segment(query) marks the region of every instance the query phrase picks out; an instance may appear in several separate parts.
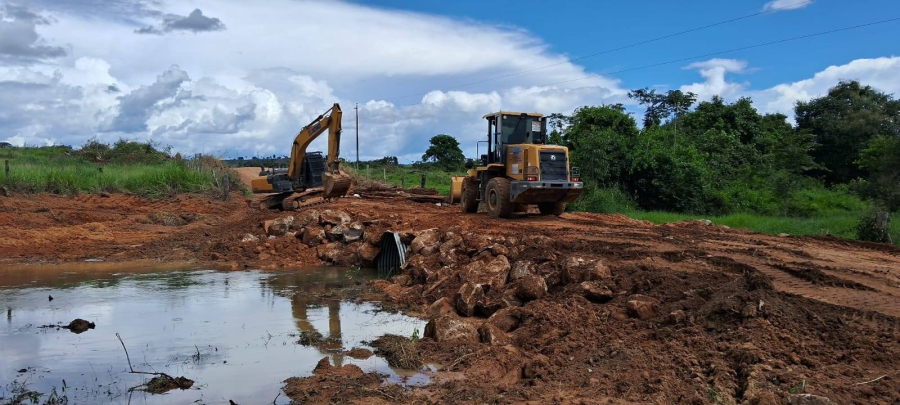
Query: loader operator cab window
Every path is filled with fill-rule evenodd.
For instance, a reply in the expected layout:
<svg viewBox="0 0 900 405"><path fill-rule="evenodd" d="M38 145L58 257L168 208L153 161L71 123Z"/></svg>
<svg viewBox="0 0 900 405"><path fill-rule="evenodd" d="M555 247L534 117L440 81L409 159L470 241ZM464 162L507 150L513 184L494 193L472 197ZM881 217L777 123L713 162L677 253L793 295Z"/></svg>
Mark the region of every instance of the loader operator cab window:
<svg viewBox="0 0 900 405"><path fill-rule="evenodd" d="M540 118L526 115L502 115L501 120L501 141L504 145L515 144L543 144L542 124Z"/></svg>

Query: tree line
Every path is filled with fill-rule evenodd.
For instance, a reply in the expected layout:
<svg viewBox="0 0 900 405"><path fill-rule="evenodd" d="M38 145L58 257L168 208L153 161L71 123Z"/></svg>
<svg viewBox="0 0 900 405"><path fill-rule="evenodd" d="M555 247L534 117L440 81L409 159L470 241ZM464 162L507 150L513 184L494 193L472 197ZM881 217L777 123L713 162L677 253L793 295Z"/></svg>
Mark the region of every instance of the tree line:
<svg viewBox="0 0 900 405"><path fill-rule="evenodd" d="M812 216L831 208L852 208L862 199L870 202L878 211L887 212L900 210L900 102L889 95L854 81L840 82L824 96L795 104L796 127L789 124L784 114L761 114L747 97L729 103L718 97L697 103L695 94L673 91L661 93L648 89L633 90L628 95L646 108L641 128L621 104L580 107L570 115L554 114L550 116L551 142L569 146L572 164L579 167L591 193L611 193L641 209L703 214L723 214L739 212L789 216Z"/></svg>

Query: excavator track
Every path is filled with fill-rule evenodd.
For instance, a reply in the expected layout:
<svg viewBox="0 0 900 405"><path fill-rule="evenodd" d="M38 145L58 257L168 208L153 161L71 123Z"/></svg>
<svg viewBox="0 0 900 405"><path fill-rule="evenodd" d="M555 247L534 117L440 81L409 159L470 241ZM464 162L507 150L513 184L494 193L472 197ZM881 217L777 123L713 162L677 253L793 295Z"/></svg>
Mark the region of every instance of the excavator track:
<svg viewBox="0 0 900 405"><path fill-rule="evenodd" d="M331 200L336 197L326 198L323 188L318 188L296 193L271 194L259 202L258 208L262 210L278 209L286 211L294 211L323 204Z"/></svg>

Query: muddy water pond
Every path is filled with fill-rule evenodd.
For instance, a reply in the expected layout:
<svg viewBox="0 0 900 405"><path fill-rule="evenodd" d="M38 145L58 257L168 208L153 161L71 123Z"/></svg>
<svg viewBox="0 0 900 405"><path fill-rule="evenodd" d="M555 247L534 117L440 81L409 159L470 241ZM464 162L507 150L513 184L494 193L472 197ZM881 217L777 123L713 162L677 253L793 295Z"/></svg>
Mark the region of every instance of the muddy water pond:
<svg viewBox="0 0 900 405"><path fill-rule="evenodd" d="M282 381L288 377L310 375L317 362L327 356L334 365L356 364L366 371L377 371L389 376L389 381L411 384L428 383L428 371L391 370L384 359L374 356L364 359L351 358L345 352L387 333L409 336L424 329L423 320L380 310L378 303L357 301L364 282L375 274L347 268L312 268L283 271L222 272L178 266L171 267L141 266L119 269L116 265L89 264L73 266L49 266L0 267L0 307L6 318L0 325L0 399L0 404L24 389L43 393L42 403L53 393L67 397L70 403L113 403L154 404L227 403L230 399L239 404L272 403L289 403L281 393ZM154 376L129 373L129 366L117 333L127 347L134 369L186 377L196 382L191 388L153 395L136 388ZM76 317L95 323L96 327L79 334L48 325L66 325ZM298 342L305 336L319 337L318 343L305 345Z"/></svg>

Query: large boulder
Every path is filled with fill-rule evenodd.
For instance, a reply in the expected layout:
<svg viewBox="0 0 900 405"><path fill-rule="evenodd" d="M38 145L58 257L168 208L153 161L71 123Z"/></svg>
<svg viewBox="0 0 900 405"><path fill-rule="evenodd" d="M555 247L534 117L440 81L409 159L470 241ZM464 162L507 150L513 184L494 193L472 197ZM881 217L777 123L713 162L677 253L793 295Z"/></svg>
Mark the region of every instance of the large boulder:
<svg viewBox="0 0 900 405"><path fill-rule="evenodd" d="M459 264L459 258L456 249L449 249L445 251L443 248L444 245L442 245L440 250L441 250L438 260L441 265L446 266L455 266Z"/></svg>
<svg viewBox="0 0 900 405"><path fill-rule="evenodd" d="M464 241L462 237L457 233L451 231L444 234L440 249L442 253L447 250L458 248L464 245Z"/></svg>
<svg viewBox="0 0 900 405"><path fill-rule="evenodd" d="M460 315L470 317L474 315L476 308L484 299L484 292L481 284L465 283L460 288L454 297L455 308Z"/></svg>
<svg viewBox="0 0 900 405"><path fill-rule="evenodd" d="M535 273L535 266L533 262L525 260L521 260L515 262L512 266L508 276L508 282L514 282L524 277Z"/></svg>
<svg viewBox="0 0 900 405"><path fill-rule="evenodd" d="M344 235L348 232L348 228L342 224L338 224L330 227L330 229L326 230L325 234L327 239L331 242L335 242L340 241L344 239Z"/></svg>
<svg viewBox="0 0 900 405"><path fill-rule="evenodd" d="M319 259L324 261L333 263L337 263L340 258L343 254L343 244L334 242L336 243L330 243L318 246L316 248L317 255Z"/></svg>
<svg viewBox="0 0 900 405"><path fill-rule="evenodd" d="M493 243L489 248L489 249L492 253L493 254L498 256L502 255L503 256L508 256L509 254L509 250L507 247L500 243Z"/></svg>
<svg viewBox="0 0 900 405"><path fill-rule="evenodd" d="M440 244L440 235L438 229L428 229L417 233L410 246L410 250L412 254L430 255L438 251Z"/></svg>
<svg viewBox="0 0 900 405"><path fill-rule="evenodd" d="M521 306L524 304L522 300L518 298L516 289L512 288L509 288L504 290L500 296L485 297L486 298L483 304L478 306L477 310L481 315L490 316L502 309L513 306Z"/></svg>
<svg viewBox="0 0 900 405"><path fill-rule="evenodd" d="M422 255L413 255L407 259L407 261L404 266L404 270L412 277L414 283L421 284L426 282L434 271L429 265L429 261Z"/></svg>
<svg viewBox="0 0 900 405"><path fill-rule="evenodd" d="M320 223L324 225L345 225L351 222L351 218L349 214L343 211L326 209L321 212L320 217Z"/></svg>
<svg viewBox="0 0 900 405"><path fill-rule="evenodd" d="M442 297L431 304L426 308L425 313L428 318L431 319L439 317L445 315L456 314L452 304L450 300L445 297Z"/></svg>
<svg viewBox="0 0 900 405"><path fill-rule="evenodd" d="M486 237L480 234L476 233L467 233L464 238L465 243L473 253L478 253L486 250L492 245L492 241Z"/></svg>
<svg viewBox="0 0 900 405"><path fill-rule="evenodd" d="M425 325L424 336L428 338L432 338L439 342L460 341L479 341L479 335L477 331L477 327L473 321L461 318L454 314L447 314L432 319Z"/></svg>
<svg viewBox="0 0 900 405"><path fill-rule="evenodd" d="M512 342L509 336L495 325L486 322L478 328L478 332L481 342L493 346L504 346Z"/></svg>
<svg viewBox="0 0 900 405"><path fill-rule="evenodd" d="M566 284L579 283L584 280L585 271L584 264L585 263L583 259L579 257L568 257L561 270L561 282Z"/></svg>
<svg viewBox="0 0 900 405"><path fill-rule="evenodd" d="M346 266L358 265L360 262L360 258L358 252L360 247L362 243L358 242L354 242L354 243L344 246L342 251L339 257L337 257L334 263L339 265Z"/></svg>
<svg viewBox="0 0 900 405"><path fill-rule="evenodd" d="M364 230L363 225L357 222L352 222L346 226L347 232L343 234L343 239L345 243L351 243L362 240L364 235Z"/></svg>
<svg viewBox="0 0 900 405"><path fill-rule="evenodd" d="M380 247L374 246L368 243L361 243L357 253L359 254L360 264L364 267L370 268L375 267L375 260L380 252Z"/></svg>
<svg viewBox="0 0 900 405"><path fill-rule="evenodd" d="M585 280L591 281L596 280L606 280L612 278L611 270L601 260L597 260L589 263L585 266L585 272L584 276Z"/></svg>
<svg viewBox="0 0 900 405"><path fill-rule="evenodd" d="M500 256L490 259L490 255L486 256L474 261L464 267L462 273L465 281L481 284L489 285L491 289L499 290L505 285L509 275L510 267L508 259L504 256Z"/></svg>
<svg viewBox="0 0 900 405"><path fill-rule="evenodd" d="M494 325L500 329L501 331L508 332L515 330L524 320L527 315L527 311L520 307L513 306L504 308L496 312L488 318L487 322Z"/></svg>
<svg viewBox="0 0 900 405"><path fill-rule="evenodd" d="M315 246L320 244L325 241L325 233L324 229L313 226L307 226L304 230L301 240L303 244L310 246Z"/></svg>
<svg viewBox="0 0 900 405"><path fill-rule="evenodd" d="M287 216L273 220L264 221L263 226L264 230L267 235L274 236L283 236L290 230L293 223L295 219L293 216Z"/></svg>
<svg viewBox="0 0 900 405"><path fill-rule="evenodd" d="M296 215L293 224L293 229L298 231L310 225L318 225L320 221L320 213L316 210L308 210L300 212Z"/></svg>
<svg viewBox="0 0 900 405"><path fill-rule="evenodd" d="M518 298L525 302L526 302L542 298L547 292L548 288L543 278L537 275L528 275L518 280L515 291Z"/></svg>

